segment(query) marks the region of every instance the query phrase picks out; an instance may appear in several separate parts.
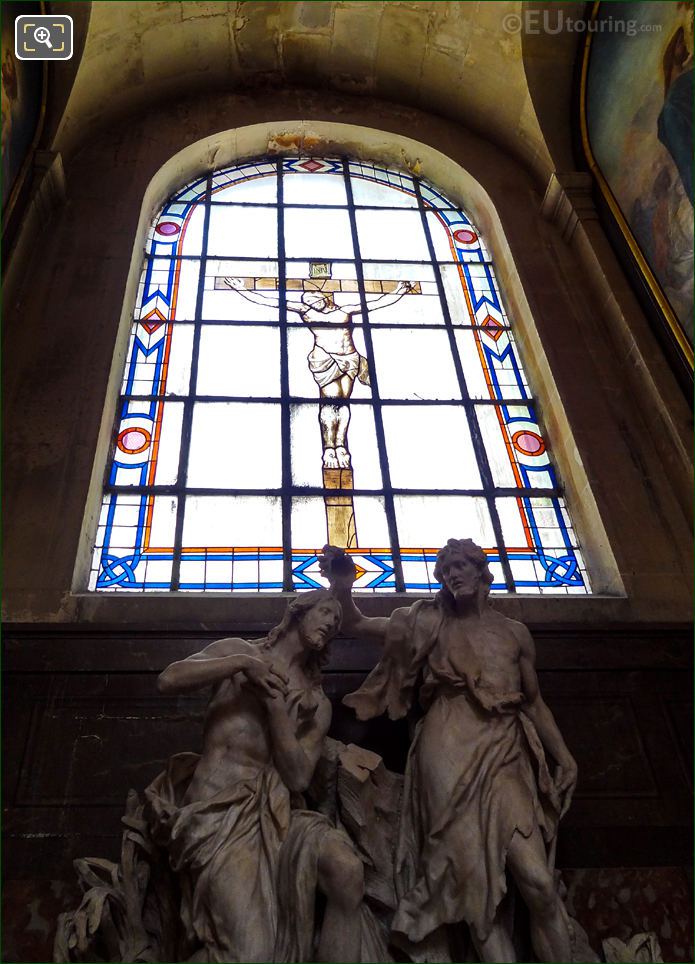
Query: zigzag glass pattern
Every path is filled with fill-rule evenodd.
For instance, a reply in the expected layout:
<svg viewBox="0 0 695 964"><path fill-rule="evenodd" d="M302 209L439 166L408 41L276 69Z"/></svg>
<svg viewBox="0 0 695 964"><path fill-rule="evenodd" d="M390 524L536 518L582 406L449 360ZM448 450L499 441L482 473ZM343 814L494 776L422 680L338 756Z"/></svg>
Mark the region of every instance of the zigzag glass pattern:
<svg viewBox="0 0 695 964"><path fill-rule="evenodd" d="M591 588L484 242L466 214L425 181L386 167L334 158L261 159L202 176L175 193L151 223L138 292L88 586L95 591L303 591L322 585L316 555L327 540L348 548L358 568L357 590L436 592L433 570L436 551L448 536L470 537L485 548L494 577L493 592L586 594Z"/></svg>

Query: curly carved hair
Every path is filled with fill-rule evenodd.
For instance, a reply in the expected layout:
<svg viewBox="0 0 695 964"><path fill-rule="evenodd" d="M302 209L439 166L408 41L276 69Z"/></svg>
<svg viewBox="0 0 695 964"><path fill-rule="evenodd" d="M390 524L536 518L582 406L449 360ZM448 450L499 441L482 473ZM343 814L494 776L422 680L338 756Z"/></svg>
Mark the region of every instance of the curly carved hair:
<svg viewBox="0 0 695 964"><path fill-rule="evenodd" d="M486 593L489 593L489 589L493 581L493 577L488 565L487 558L482 549L470 539L449 539L446 544L437 554L434 572L435 580L442 584L441 594L452 596L445 586L443 578L443 571L449 559L455 556L463 556L476 565L481 575L481 582L486 588Z"/></svg>

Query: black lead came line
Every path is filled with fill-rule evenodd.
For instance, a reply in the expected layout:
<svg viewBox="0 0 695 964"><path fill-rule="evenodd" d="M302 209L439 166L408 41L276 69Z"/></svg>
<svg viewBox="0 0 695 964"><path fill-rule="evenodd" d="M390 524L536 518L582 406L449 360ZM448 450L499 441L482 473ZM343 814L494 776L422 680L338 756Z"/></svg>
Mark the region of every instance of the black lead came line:
<svg viewBox="0 0 695 964"><path fill-rule="evenodd" d="M476 415L471 405L472 400L468 390L465 376L459 355L454 326L453 326L442 278L441 269L436 257L427 212L422 196L420 182L414 178L416 195L422 223L439 293L452 356L459 384L472 442L485 492L500 561L509 593L515 593L516 589L505 544L500 520L494 496L495 487L485 445Z"/></svg>
<svg viewBox="0 0 695 964"><path fill-rule="evenodd" d="M173 404L185 402L188 397L192 397L196 402L207 403L217 403L240 404L251 406L259 404L277 404L280 400L281 395L259 396L209 395L202 394L184 395L153 395L133 393L123 393L120 400L150 402L165 401ZM408 406L409 408L438 407L461 407L461 398L437 399L381 398L382 407ZM494 408L513 407L534 408L534 402L530 399L505 399L477 399L468 401L473 408ZM300 407L315 404L316 398L309 396L290 395L289 400L293 406ZM354 399L350 398L349 405L371 406L373 401L369 398Z"/></svg>
<svg viewBox="0 0 695 964"><path fill-rule="evenodd" d="M207 177L202 246L195 313L193 341L189 382L189 393L184 402L181 441L177 478L179 491L173 548L171 591L178 591L180 587L180 575L186 495L192 428L194 397L196 390L202 322L202 307L204 295L207 258L207 248L210 217L210 202L212 186L212 171Z"/></svg>
<svg viewBox="0 0 695 964"><path fill-rule="evenodd" d="M244 488L191 486L185 489L186 494L192 496L257 496L261 494L276 496L282 496L283 488ZM180 486L167 484L126 486L122 485L106 484L104 490L106 494L172 496L177 496L184 491ZM450 488L407 488L395 486L391 490L394 495L403 496L437 497L444 496L464 496L485 497L486 493L483 488L454 489ZM531 487L517 488L497 488L494 495L499 498L557 498L557 491L552 487L540 488ZM383 488L331 488L332 495L382 496ZM324 496L326 491L322 486L291 486L290 494L298 498L305 498L309 496Z"/></svg>
<svg viewBox="0 0 695 964"><path fill-rule="evenodd" d="M291 450L291 409L289 391L289 378L286 269L286 258L284 228L284 183L283 160L280 156L277 160L277 220L278 242L278 288L280 335L280 385L281 407L282 481L281 507L282 523L283 584L283 591L289 592L293 591L292 557L292 499L291 495L292 479ZM261 581L259 572L259 590Z"/></svg>
<svg viewBox="0 0 695 964"><path fill-rule="evenodd" d="M405 592L405 585L400 554L400 547L388 458L386 450L385 435L372 338L364 275L356 221L356 217L352 186L347 158L343 158L343 173L348 201L348 212L352 237L355 267L360 298L360 305L363 322L363 334L366 348L378 452L384 490L384 505L391 548L396 592Z"/></svg>

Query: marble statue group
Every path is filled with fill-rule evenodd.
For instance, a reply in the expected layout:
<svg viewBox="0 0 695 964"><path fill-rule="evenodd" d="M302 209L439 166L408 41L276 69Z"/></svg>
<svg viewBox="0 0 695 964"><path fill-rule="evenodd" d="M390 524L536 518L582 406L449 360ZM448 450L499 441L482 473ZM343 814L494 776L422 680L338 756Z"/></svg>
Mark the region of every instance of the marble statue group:
<svg viewBox="0 0 695 964"><path fill-rule="evenodd" d="M165 669L158 680L161 692L175 694L213 686L205 721L202 754L176 754L140 798L133 790L127 804L120 864L94 859L75 861L85 895L79 908L59 919L55 961L346 962L408 961L425 962L530 960L563 962L599 960L564 905L554 857L559 821L570 806L578 769L538 688L533 642L525 626L498 613L488 603L491 578L484 552L470 540L451 539L438 555L435 574L442 587L439 593L383 618L364 617L353 601L354 564L343 550L326 546L320 564L330 586L293 598L282 621L262 640L223 639ZM328 644L341 628L346 635L380 642L381 658L361 687L343 700L363 721L385 713L394 721L419 708L404 776L388 771L375 753L330 739L331 704L321 685Z"/></svg>

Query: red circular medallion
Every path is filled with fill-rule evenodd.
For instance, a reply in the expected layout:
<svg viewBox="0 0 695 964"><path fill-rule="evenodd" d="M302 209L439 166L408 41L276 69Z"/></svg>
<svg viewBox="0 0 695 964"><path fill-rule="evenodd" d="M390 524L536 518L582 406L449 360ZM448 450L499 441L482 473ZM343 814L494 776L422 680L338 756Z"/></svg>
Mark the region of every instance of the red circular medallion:
<svg viewBox="0 0 695 964"><path fill-rule="evenodd" d="M150 433L146 430L141 428L126 428L118 436L117 445L120 450L128 454L137 454L143 451L149 446L151 439Z"/></svg>
<svg viewBox="0 0 695 964"><path fill-rule="evenodd" d="M464 228L456 231L453 234L454 239L460 244L470 245L478 240L477 234L468 228Z"/></svg>
<svg viewBox="0 0 695 964"><path fill-rule="evenodd" d="M527 456L537 456L541 454L545 451L545 442L537 433L527 430L516 432L512 437L512 442L517 450Z"/></svg>
<svg viewBox="0 0 695 964"><path fill-rule="evenodd" d="M155 229L158 234L168 237L174 236L180 232L180 225L169 221L164 221L159 223L158 223Z"/></svg>

